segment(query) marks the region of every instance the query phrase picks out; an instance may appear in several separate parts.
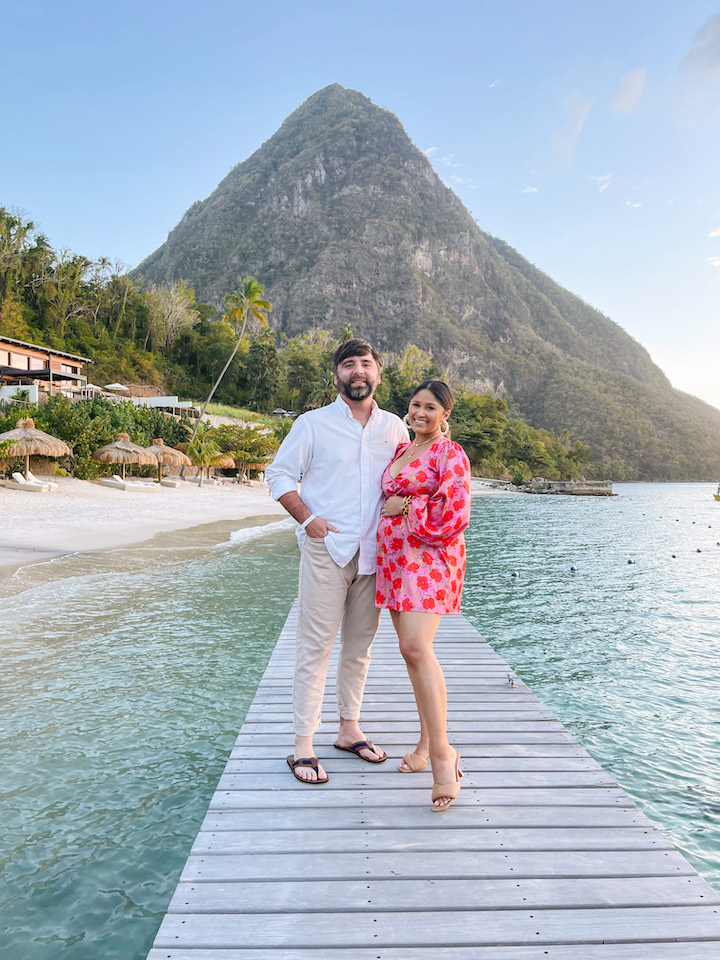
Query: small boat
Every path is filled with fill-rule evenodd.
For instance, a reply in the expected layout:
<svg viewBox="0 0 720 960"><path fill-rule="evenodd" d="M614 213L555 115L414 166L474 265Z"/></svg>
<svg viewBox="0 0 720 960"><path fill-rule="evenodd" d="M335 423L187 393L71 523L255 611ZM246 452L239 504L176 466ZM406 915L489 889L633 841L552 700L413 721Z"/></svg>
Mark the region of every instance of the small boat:
<svg viewBox="0 0 720 960"><path fill-rule="evenodd" d="M714 499L717 501L720 501L720 484L719 482L717 491L714 495Z"/></svg>

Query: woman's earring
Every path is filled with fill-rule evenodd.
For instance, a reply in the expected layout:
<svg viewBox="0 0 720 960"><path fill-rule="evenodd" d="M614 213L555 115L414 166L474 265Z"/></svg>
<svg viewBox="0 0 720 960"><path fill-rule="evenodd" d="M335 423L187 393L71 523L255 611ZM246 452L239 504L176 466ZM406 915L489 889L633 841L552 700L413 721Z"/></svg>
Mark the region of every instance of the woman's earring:
<svg viewBox="0 0 720 960"><path fill-rule="evenodd" d="M404 417L403 418L403 423L409 428L411 428L409 417L410 416L406 413Z"/></svg>
<svg viewBox="0 0 720 960"><path fill-rule="evenodd" d="M440 427L440 430L443 436L447 436L450 431L449 425L447 420L443 420Z"/></svg>

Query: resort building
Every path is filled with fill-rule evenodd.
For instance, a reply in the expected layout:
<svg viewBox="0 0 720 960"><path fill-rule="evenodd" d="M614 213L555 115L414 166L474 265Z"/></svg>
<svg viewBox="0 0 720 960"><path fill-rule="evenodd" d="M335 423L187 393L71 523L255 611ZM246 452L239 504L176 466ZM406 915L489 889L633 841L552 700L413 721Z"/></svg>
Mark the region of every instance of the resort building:
<svg viewBox="0 0 720 960"><path fill-rule="evenodd" d="M88 382L87 377L83 371L84 365L94 363L90 359L0 335L0 400L14 398L19 390L27 391L29 403L43 403L52 395L61 394L72 400L80 400L100 394L115 401L128 400L137 406L154 407L177 418L184 414L193 417L199 416L199 411L191 401L180 400L177 396L165 396L159 387L142 384L111 384L103 388Z"/></svg>
<svg viewBox="0 0 720 960"><path fill-rule="evenodd" d="M0 335L0 399L13 397L20 388L28 392L30 402L43 403L49 396L59 393L72 398L81 398L87 396L87 377L83 372L85 365L93 362L88 358L75 355Z"/></svg>

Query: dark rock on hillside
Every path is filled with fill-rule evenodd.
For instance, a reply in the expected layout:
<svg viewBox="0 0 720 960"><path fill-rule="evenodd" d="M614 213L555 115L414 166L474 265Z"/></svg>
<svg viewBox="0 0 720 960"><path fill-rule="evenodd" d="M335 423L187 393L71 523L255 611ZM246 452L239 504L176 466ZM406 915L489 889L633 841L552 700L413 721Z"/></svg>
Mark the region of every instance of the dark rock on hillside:
<svg viewBox="0 0 720 960"><path fill-rule="evenodd" d="M481 231L455 194L442 184L424 154L413 145L397 118L355 91L334 84L309 97L256 153L233 169L206 200L193 204L162 246L136 269L147 281L168 282L182 278L195 288L197 298L218 304L236 285L238 274L253 274L262 282L273 305L272 323L290 336L314 326L336 331L346 323L387 351L398 352L411 342L433 353L455 380L463 380L472 390L506 396L514 410L535 426L568 431L592 446L606 473L618 472L651 479L711 479L720 473L720 411L674 390L644 348L609 319L555 283L504 242Z"/></svg>

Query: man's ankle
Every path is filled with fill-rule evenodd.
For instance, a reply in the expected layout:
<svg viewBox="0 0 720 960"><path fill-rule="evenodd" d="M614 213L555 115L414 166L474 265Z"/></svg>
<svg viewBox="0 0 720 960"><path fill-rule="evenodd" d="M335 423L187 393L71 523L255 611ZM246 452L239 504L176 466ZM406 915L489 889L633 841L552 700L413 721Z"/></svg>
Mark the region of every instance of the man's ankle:
<svg viewBox="0 0 720 960"><path fill-rule="evenodd" d="M302 736L296 735L295 740L295 759L314 757L313 741L312 736Z"/></svg>

